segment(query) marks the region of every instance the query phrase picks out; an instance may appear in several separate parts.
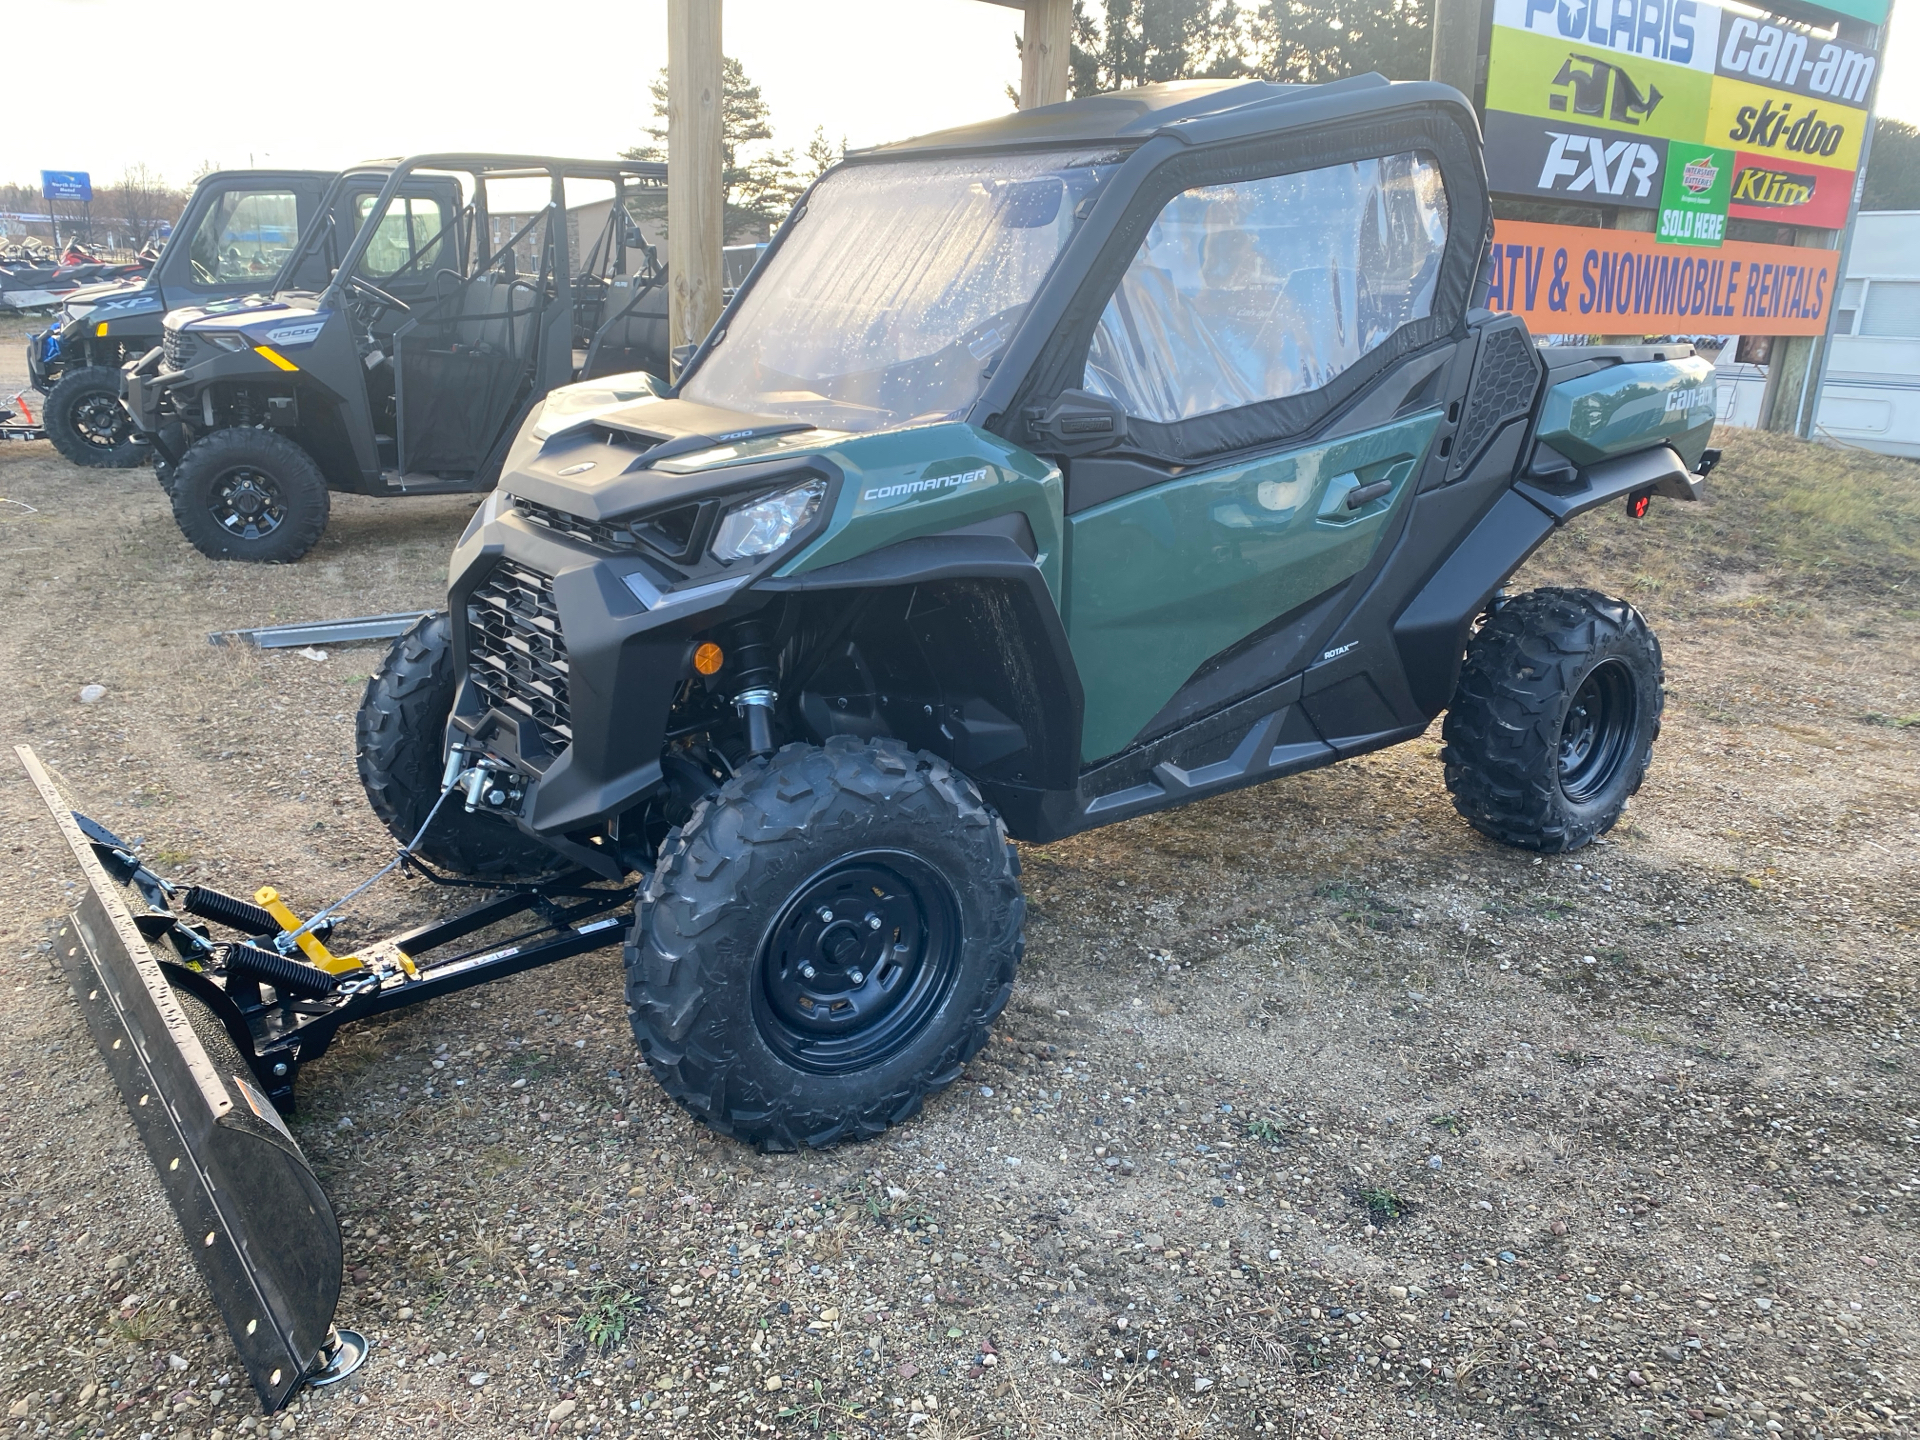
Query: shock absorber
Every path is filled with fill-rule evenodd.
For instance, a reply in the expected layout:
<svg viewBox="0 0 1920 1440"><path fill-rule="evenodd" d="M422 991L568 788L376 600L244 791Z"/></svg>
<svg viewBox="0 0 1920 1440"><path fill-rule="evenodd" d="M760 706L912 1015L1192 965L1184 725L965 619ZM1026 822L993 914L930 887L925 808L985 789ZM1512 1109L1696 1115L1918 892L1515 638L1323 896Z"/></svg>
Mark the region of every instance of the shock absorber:
<svg viewBox="0 0 1920 1440"><path fill-rule="evenodd" d="M773 717L778 698L776 656L759 620L740 621L730 632L728 647L736 668L737 682L741 687L734 696L736 711L746 722L749 752L754 756L771 754L776 747L773 735Z"/></svg>

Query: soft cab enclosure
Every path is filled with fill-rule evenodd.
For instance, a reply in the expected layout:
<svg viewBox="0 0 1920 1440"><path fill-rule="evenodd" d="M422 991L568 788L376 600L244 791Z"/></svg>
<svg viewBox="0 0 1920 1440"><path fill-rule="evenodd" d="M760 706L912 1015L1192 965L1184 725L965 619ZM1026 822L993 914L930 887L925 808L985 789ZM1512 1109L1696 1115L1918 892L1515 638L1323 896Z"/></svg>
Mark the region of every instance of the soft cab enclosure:
<svg viewBox="0 0 1920 1440"><path fill-rule="evenodd" d="M473 681L459 706L460 733L504 745L533 776L521 821L548 838L668 792L658 735L673 727L688 647L751 610L764 610L798 647L777 688L794 734L892 735L963 765L1019 836L1039 840L1408 738L1447 703L1473 618L1553 526L1592 506L1647 490L1687 498L1712 422L1711 370L1688 349L1539 352L1519 321L1473 308L1490 218L1473 114L1449 88L1365 78L1317 88L1197 83L1096 98L855 156L810 191L670 395L586 386L557 393L521 432L502 483L453 560L454 612L488 615L455 635ZM550 584L560 634L597 636L592 684L575 657L568 706L593 709L536 740L529 710L557 714L552 695L516 694L491 590L503 550ZM717 564L694 529L742 495L790 477L820 483L807 520L767 556ZM605 594L659 596L625 614Z"/></svg>

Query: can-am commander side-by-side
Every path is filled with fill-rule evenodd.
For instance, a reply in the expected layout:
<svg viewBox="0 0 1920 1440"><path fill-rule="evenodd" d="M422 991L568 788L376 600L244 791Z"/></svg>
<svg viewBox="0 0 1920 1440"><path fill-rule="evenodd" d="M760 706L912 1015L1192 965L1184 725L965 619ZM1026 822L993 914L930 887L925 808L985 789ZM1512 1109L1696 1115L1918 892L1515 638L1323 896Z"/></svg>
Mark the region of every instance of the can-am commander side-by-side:
<svg viewBox="0 0 1920 1440"><path fill-rule="evenodd" d="M1316 87L1198 81L1097 96L849 156L811 187L672 389L629 375L560 388L532 407L451 561L447 608L402 636L366 688L356 739L368 799L402 845L389 864L496 889L467 912L340 956L270 888L248 900L172 885L89 820L23 750L91 885L61 942L77 992L158 1159L207 1153L207 1185L180 1178L173 1195L266 1404L339 1355L323 1338L338 1288L300 1278L338 1263L331 1212L274 1110L342 1024L581 951L624 942L626 998L638 1047L662 1087L708 1126L774 1150L873 1136L912 1117L978 1050L1016 983L1025 916L1016 850L1416 738L1446 709L1442 775L1464 819L1499 842L1557 853L1610 828L1647 771L1663 708L1661 648L1633 606L1585 589L1501 590L1557 525L1604 504L1641 517L1656 496L1698 499L1714 412L1713 370L1686 347L1538 349L1520 321L1473 306L1492 225L1476 118L1451 88L1367 77ZM271 1344L246 1326L276 1316Z"/></svg>
<svg viewBox="0 0 1920 1440"><path fill-rule="evenodd" d="M146 464L151 450L136 442L132 421L121 405L121 366L160 344L165 313L186 306L204 306L271 287L303 230L313 221L332 176L328 171L218 171L200 179L157 262L138 279L85 287L68 297L50 326L27 337L29 382L46 396L43 414L46 436L67 459L82 466L117 468Z"/></svg>
<svg viewBox="0 0 1920 1440"><path fill-rule="evenodd" d="M125 407L155 452L182 532L213 558L286 563L309 551L327 525L329 491L389 496L483 492L491 488L517 423L551 388L590 376L667 367L665 269L633 220L632 204L665 186L664 165L494 155L432 155L355 167L336 178L325 207L334 216L340 194L362 193L349 222L318 227L304 236L268 295L169 313L161 345L125 370Z"/></svg>

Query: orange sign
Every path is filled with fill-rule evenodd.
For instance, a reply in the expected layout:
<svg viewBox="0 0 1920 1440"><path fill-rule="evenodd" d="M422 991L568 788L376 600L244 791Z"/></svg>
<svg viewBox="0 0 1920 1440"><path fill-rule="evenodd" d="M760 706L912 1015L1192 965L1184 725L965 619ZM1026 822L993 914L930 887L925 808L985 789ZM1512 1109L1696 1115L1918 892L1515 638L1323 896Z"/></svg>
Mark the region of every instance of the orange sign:
<svg viewBox="0 0 1920 1440"><path fill-rule="evenodd" d="M1523 315L1533 333L1814 335L1824 333L1837 287L1838 251L1732 241L1712 249L1658 243L1652 233L1497 220L1488 269L1487 308Z"/></svg>

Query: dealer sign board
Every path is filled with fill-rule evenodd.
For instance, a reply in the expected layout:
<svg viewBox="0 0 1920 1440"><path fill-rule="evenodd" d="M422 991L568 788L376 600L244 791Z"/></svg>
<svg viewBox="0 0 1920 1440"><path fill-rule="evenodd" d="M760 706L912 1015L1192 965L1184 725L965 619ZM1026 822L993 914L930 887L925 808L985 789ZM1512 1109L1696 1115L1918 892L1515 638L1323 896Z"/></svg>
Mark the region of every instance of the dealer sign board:
<svg viewBox="0 0 1920 1440"><path fill-rule="evenodd" d="M1487 166L1496 193L1656 210L1661 237L1694 246L1719 244L1727 215L1830 229L1842 228L1867 122L1867 104L1877 63L1875 55L1783 20L1723 8L1709 0L1495 0L1486 96Z"/></svg>
<svg viewBox="0 0 1920 1440"><path fill-rule="evenodd" d="M1496 220L1487 273L1486 308L1523 315L1535 335L1581 333L1818 335L1825 332L1839 265L1839 251L1730 241L1714 248L1662 243L1652 233Z"/></svg>

